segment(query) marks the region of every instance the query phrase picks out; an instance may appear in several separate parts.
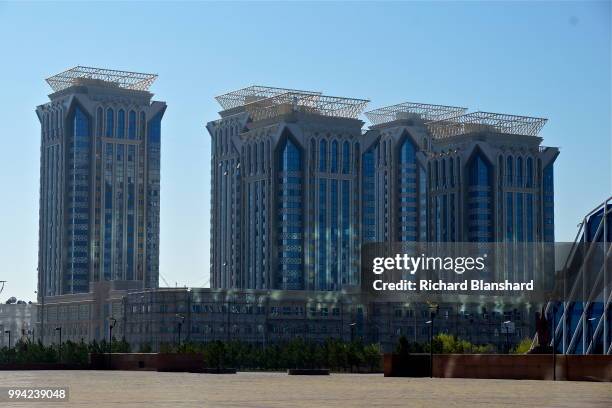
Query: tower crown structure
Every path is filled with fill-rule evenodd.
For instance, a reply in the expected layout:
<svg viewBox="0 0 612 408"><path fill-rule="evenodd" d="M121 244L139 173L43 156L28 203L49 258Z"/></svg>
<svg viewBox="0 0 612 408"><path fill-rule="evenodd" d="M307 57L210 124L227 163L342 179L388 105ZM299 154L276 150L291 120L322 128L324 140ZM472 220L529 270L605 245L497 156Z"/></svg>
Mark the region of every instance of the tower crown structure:
<svg viewBox="0 0 612 408"><path fill-rule="evenodd" d="M159 266L159 241L160 153L161 121L167 105L163 102L151 101L152 94L148 90L158 75L78 66L48 78L47 82L55 92L49 96L50 101L35 108L41 127L41 167L39 245L39 295L50 296L89 292L91 283L109 281L117 288L158 287Z"/></svg>

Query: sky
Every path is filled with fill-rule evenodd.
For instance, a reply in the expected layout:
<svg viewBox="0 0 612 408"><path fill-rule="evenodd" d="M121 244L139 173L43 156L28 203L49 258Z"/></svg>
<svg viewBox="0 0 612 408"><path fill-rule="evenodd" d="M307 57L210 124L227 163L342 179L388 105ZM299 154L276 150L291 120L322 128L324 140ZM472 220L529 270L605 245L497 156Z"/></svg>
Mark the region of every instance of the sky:
<svg viewBox="0 0 612 408"><path fill-rule="evenodd" d="M8 281L0 302L12 295L25 300L35 300L38 233L40 132L34 107L47 101L51 91L43 79L77 65L82 65L159 74L150 91L168 104L162 128L160 273L170 286L207 286L209 282L210 139L204 124L218 117L219 108L213 96L254 84L321 91L330 95L370 99L369 109L407 101L462 106L477 110L543 117L550 119L541 133L545 145L561 147L555 170L556 241L573 241L583 215L612 194L611 139L611 2L358 2L224 3L192 2L152 3L0 2L0 187L0 280Z"/></svg>

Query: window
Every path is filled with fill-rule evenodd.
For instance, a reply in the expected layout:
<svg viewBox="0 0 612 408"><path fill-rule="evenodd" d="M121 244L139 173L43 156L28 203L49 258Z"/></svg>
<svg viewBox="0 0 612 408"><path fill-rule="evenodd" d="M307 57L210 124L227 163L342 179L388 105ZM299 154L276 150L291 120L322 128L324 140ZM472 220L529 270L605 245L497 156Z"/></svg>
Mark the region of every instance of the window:
<svg viewBox="0 0 612 408"><path fill-rule="evenodd" d="M526 173L526 187L531 188L533 187L533 158L529 157L526 162L527 166Z"/></svg>
<svg viewBox="0 0 612 408"><path fill-rule="evenodd" d="M508 156L506 160L506 173L507 185L512 187L513 183L513 160L512 156Z"/></svg>
<svg viewBox="0 0 612 408"><path fill-rule="evenodd" d="M105 136L108 137L113 137L114 131L114 113L113 109L109 108L108 108L106 112L106 131Z"/></svg>
<svg viewBox="0 0 612 408"><path fill-rule="evenodd" d="M132 111L129 112L128 121L128 138L132 140L136 140L136 112L132 110Z"/></svg>
<svg viewBox="0 0 612 408"><path fill-rule="evenodd" d="M348 141L344 141L343 143L342 152L342 173L344 174L348 174L350 170L350 146Z"/></svg>
<svg viewBox="0 0 612 408"><path fill-rule="evenodd" d="M335 174L338 170L338 141L334 140L331 145L331 169L330 171Z"/></svg>
<svg viewBox="0 0 612 408"><path fill-rule="evenodd" d="M117 120L117 138L121 139L125 138L125 111L121 109L121 110L118 111Z"/></svg>
<svg viewBox="0 0 612 408"><path fill-rule="evenodd" d="M323 172L327 170L327 142L325 139L321 139L319 145L320 143L319 152L319 171Z"/></svg>

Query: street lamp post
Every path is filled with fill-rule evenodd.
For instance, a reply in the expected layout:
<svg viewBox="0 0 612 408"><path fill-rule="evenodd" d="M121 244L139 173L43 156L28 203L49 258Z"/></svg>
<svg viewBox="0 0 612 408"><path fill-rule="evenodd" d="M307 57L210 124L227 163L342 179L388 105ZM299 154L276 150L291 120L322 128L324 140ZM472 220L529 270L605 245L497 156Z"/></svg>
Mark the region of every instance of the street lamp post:
<svg viewBox="0 0 612 408"><path fill-rule="evenodd" d="M435 303L428 303L430 314L430 320L425 324L430 324L430 378L433 378L433 342L434 324L434 320L439 309L439 305Z"/></svg>
<svg viewBox="0 0 612 408"><path fill-rule="evenodd" d="M593 354L594 343L593 334L594 334L592 326L592 322L596 320L595 316L590 318L586 320L590 323L588 323L588 329L589 327L587 338L587 342L589 342L589 343L583 345L583 350L585 355L588 350L587 345L590 343L591 347L591 354Z"/></svg>
<svg viewBox="0 0 612 408"><path fill-rule="evenodd" d="M112 343L113 339L112 332L117 322L117 320L112 316L110 317L109 318L109 364L108 366L110 370L111 369L112 357Z"/></svg>
<svg viewBox="0 0 612 408"><path fill-rule="evenodd" d="M58 349L59 359L61 363L62 356L61 352L62 344L62 330L61 326L54 329L58 332L59 332L59 344Z"/></svg>
<svg viewBox="0 0 612 408"><path fill-rule="evenodd" d="M553 381L556 381L556 315L557 309L556 305L553 305L552 310L552 343L553 365Z"/></svg>
<svg viewBox="0 0 612 408"><path fill-rule="evenodd" d="M8 334L8 348L10 351L11 347L11 331L9 330L7 330L3 333Z"/></svg>
<svg viewBox="0 0 612 408"><path fill-rule="evenodd" d="M176 316L178 320L177 324L178 326L178 347L180 347L181 343L181 331L183 323L185 319L186 318L182 315L178 314Z"/></svg>
<svg viewBox="0 0 612 408"><path fill-rule="evenodd" d="M506 337L506 344L507 354L511 353L510 352L509 333L509 329L511 321L509 320L505 321L504 320L504 325Z"/></svg>
<svg viewBox="0 0 612 408"><path fill-rule="evenodd" d="M355 332L356 322L354 322L349 324L350 330L350 340L352 344L354 341L354 336Z"/></svg>
<svg viewBox="0 0 612 408"><path fill-rule="evenodd" d="M111 353L112 351L112 343L113 339L112 332L114 327L115 327L117 320L113 317L111 316L109 319L109 349Z"/></svg>

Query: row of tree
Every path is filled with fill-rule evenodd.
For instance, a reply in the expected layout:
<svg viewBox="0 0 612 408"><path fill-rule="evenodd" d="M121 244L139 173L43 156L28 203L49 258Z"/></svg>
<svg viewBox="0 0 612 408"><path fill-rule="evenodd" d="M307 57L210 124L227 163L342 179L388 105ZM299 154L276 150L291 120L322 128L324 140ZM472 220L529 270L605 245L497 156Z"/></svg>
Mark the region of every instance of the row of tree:
<svg viewBox="0 0 612 408"><path fill-rule="evenodd" d="M202 343L185 342L179 346L172 344L162 344L159 351L167 353L196 353L202 355L206 366L210 367L233 368L240 370L284 370L290 368L328 368L334 371L342 371L346 372L363 371L375 372L381 369L381 351L378 344L366 344L358 340L349 342L331 338L322 343L311 342L298 337L286 343L262 346L238 341L217 341ZM20 341L12 348L0 348L0 362L25 363L54 363L58 362L87 365L89 353L106 353L110 351L117 353L133 351L125 340L114 339L110 345L106 341L86 343L66 341L61 345L44 346L40 342L35 343ZM432 342L433 353L494 353L494 347L490 345L475 345L449 334L437 334ZM409 342L403 335L399 340L395 352L400 354L421 353L430 353L430 343ZM512 352L519 353L525 352L529 342L528 338ZM151 346L146 344L140 347L139 352L152 352Z"/></svg>
<svg viewBox="0 0 612 408"><path fill-rule="evenodd" d="M46 346L40 342L33 342L20 340L11 348L6 347L0 348L0 364L5 363L62 363L86 365L88 362L88 354L93 353L117 352L131 352L130 345L124 340L113 339L111 347L108 342L104 340L100 342L94 341L90 343L66 341L59 345L50 345Z"/></svg>

